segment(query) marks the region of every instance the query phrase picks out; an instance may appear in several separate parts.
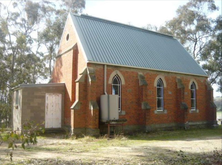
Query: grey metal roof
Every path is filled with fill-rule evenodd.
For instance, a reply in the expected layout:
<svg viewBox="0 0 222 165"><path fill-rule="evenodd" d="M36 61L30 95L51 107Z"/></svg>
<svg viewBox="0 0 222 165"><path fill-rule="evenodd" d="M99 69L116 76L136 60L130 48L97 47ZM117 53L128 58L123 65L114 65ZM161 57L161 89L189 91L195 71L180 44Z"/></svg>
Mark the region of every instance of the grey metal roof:
<svg viewBox="0 0 222 165"><path fill-rule="evenodd" d="M166 35L143 29L119 23L98 18L86 15L78 15L70 14L72 18L75 28L85 53L88 62L92 62L107 64L118 65L130 67L152 69L156 70L173 72L206 76L206 74L203 70L190 55L178 41L171 36Z"/></svg>

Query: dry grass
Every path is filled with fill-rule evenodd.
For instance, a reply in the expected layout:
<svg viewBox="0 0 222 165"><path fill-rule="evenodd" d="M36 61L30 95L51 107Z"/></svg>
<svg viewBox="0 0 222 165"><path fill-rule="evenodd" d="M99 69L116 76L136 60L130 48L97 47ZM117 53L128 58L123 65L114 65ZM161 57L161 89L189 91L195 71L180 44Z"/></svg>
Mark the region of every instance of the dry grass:
<svg viewBox="0 0 222 165"><path fill-rule="evenodd" d="M15 149L14 161L10 162L7 156L3 156L5 151L4 146L0 146L0 164L10 164L14 165L21 164L30 165L47 164L62 164L106 164L150 164L161 165L170 164L174 165L179 164L185 165L190 164L202 164L206 165L222 163L222 146L217 145L221 143L221 138L222 128L220 127L214 129L194 129L186 131L182 130L170 131L161 131L153 133L144 134L137 134L129 136L117 135L112 139L108 139L105 135L98 138L87 136L80 138L73 137L65 138L64 135L58 134L41 136L37 145L28 147L25 151L21 149ZM209 149L210 146L215 146L215 148ZM195 148L191 146L199 146Z"/></svg>

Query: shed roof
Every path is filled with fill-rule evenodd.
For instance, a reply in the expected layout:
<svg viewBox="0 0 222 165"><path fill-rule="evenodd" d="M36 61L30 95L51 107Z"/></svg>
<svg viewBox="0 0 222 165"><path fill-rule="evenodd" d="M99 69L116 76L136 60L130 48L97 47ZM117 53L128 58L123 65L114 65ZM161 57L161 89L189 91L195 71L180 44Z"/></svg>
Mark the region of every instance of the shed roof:
<svg viewBox="0 0 222 165"><path fill-rule="evenodd" d="M16 90L17 90L25 88L30 88L45 87L64 87L65 85L65 83L50 83L46 84L21 84L11 89Z"/></svg>
<svg viewBox="0 0 222 165"><path fill-rule="evenodd" d="M74 27L79 39L83 49L88 63L97 63L124 66L129 67L140 68L163 71L181 73L195 75L206 76L206 74L203 70L191 56L178 41L171 36L123 24L98 18L86 15L80 15L70 14L73 22Z"/></svg>

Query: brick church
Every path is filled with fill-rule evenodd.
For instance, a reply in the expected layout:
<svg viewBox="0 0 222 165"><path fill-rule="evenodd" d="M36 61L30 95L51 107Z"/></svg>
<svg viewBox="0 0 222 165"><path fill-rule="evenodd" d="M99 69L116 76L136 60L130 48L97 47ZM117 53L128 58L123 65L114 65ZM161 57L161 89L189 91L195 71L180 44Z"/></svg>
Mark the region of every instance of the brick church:
<svg viewBox="0 0 222 165"><path fill-rule="evenodd" d="M98 135L104 126L101 121L101 95L117 95L116 107L118 115L118 120L125 119L124 128L124 132L133 132L138 131L147 132L158 129L179 128L183 128L189 126L200 126L213 125L216 120L216 109L213 102L213 90L207 80L209 77L177 40L171 36L135 27L115 22L86 15L79 15L69 14L65 26L60 43L59 49L50 83L48 85L64 83L64 91L62 94L63 99L61 114L61 127L70 126L73 134L85 134ZM116 108L109 108L110 113Z"/></svg>
<svg viewBox="0 0 222 165"><path fill-rule="evenodd" d="M118 106L119 118L128 120L124 125L125 131L148 131L161 128L176 127L183 127L187 122L190 125L200 125L213 124L216 116L213 101L212 89L208 83L206 74L176 39L170 36L111 21L106 20L85 15L77 15L69 14L62 36L51 82L56 83L65 83L64 114L64 125L71 125L72 133L88 133L95 134L99 133L100 125L100 96L104 94L113 94L118 95Z"/></svg>

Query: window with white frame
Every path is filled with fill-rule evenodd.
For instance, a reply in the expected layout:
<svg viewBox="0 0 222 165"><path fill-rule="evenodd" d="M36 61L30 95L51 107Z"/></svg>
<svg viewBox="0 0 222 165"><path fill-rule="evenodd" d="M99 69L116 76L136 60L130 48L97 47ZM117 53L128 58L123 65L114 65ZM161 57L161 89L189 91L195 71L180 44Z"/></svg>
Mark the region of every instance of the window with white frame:
<svg viewBox="0 0 222 165"><path fill-rule="evenodd" d="M191 108L192 110L196 110L196 84L193 82L191 85L190 89L191 91Z"/></svg>
<svg viewBox="0 0 222 165"><path fill-rule="evenodd" d="M157 87L156 85L157 91L157 110L164 110L164 86L163 82L161 78L159 78L157 82Z"/></svg>
<svg viewBox="0 0 222 165"><path fill-rule="evenodd" d="M120 77L117 75L116 74L113 78L112 83L112 94L114 95L118 95L119 96L118 103L118 108L120 112L121 110L121 83L122 85Z"/></svg>

